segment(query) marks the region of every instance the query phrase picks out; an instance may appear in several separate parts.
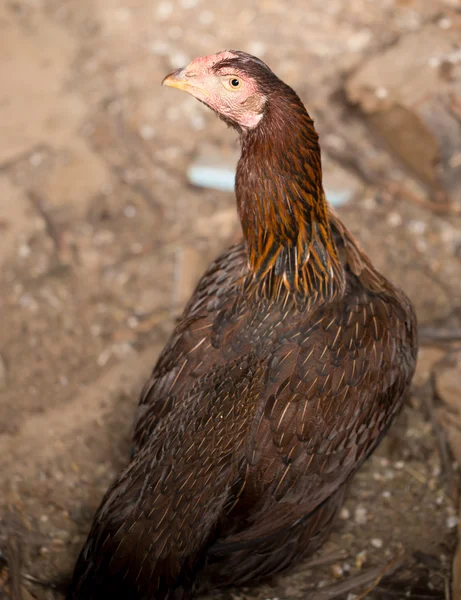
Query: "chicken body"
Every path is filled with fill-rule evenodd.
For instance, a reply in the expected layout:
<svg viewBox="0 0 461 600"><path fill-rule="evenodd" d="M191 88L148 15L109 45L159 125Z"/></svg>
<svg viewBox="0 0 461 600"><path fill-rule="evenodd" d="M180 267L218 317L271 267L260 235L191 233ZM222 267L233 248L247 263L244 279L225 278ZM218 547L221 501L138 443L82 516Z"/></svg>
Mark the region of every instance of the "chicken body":
<svg viewBox="0 0 461 600"><path fill-rule="evenodd" d="M105 495L76 567L70 599L189 599L198 587L246 584L282 570L316 550L328 534L335 514L342 503L347 482L377 445L401 407L414 370L416 355L416 328L414 314L408 299L375 270L345 227L333 213L325 207L324 222L312 229L318 233L319 265L329 265L316 291L303 289L321 272L321 266L310 271L287 272L292 250L272 251L274 271L265 271L265 261L258 263L262 275L256 278L249 239L229 249L212 264L199 283L141 395L134 433L135 451L133 459ZM241 185L251 190L251 178L259 181L249 157L258 145L248 143L241 160L237 194ZM332 249L330 257L321 248L323 230ZM264 234L255 254L265 256ZM244 206L238 209L245 233ZM283 223L283 207L277 212Z"/></svg>

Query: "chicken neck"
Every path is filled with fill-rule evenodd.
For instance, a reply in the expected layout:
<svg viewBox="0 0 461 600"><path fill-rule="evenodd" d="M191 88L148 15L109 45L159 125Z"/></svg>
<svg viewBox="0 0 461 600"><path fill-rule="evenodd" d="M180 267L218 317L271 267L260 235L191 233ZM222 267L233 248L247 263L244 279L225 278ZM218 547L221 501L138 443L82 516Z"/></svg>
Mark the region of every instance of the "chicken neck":
<svg viewBox="0 0 461 600"><path fill-rule="evenodd" d="M263 297L286 299L288 295L300 299L329 301L344 290L344 273L332 235L322 180L321 158L318 137L312 121L300 99L293 90L281 82L280 92L272 95L266 106L264 115L257 127L241 134L242 154L237 168L236 185L237 206L247 249L250 274L248 279Z"/></svg>

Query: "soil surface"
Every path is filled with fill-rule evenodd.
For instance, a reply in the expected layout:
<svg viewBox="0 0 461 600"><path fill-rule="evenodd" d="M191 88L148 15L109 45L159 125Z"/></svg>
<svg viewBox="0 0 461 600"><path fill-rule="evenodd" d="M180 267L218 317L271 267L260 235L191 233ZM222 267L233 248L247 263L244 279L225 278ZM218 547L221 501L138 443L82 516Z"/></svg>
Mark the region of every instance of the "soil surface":
<svg viewBox="0 0 461 600"><path fill-rule="evenodd" d="M227 48L243 49L261 57L302 96L320 131L326 184L347 191L351 200L337 210L381 271L405 290L416 306L420 327L454 329L461 325L461 219L450 211L431 210L431 195L425 203L382 182L393 180L413 190L416 183L372 130L359 110L346 102L344 82L368 60L404 37L414 35L429 23L446 29L459 2L427 0L308 0L236 0L217 3L207 0L176 0L156 2L141 0L3 0L0 4L0 442L0 569L0 598L15 594L15 571L22 571L22 598L62 598L61 591L36 584L36 580L66 583L104 491L128 458L130 431L138 394L198 277L212 258L239 234L233 194L188 185L186 170L207 143L217 152L233 152L236 136L193 98L159 86L164 75L195 57ZM351 483L349 497L329 541L314 560L257 587L215 593L210 597L223 599L448 598L457 528L457 509L451 498L457 468L448 457L443 465L433 422L433 367L461 345L456 341L437 343L423 336L417 375L404 411L383 443Z"/></svg>

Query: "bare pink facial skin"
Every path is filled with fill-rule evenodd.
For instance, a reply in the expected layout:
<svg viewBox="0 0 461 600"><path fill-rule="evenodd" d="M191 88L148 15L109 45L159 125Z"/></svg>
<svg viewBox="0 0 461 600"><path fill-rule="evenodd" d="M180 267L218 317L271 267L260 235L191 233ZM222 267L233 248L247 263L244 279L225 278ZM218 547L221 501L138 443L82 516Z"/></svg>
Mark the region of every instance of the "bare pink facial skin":
<svg viewBox="0 0 461 600"><path fill-rule="evenodd" d="M217 71L213 70L214 65L224 59L233 58L237 56L228 50L217 54L196 58L186 67L177 71L165 78L164 83L182 89L186 91L207 105L220 115L227 119L236 122L241 128L252 129L257 125L263 116L263 108L267 98L259 92L255 81L248 75L235 68L226 67ZM239 82L235 87L235 80Z"/></svg>

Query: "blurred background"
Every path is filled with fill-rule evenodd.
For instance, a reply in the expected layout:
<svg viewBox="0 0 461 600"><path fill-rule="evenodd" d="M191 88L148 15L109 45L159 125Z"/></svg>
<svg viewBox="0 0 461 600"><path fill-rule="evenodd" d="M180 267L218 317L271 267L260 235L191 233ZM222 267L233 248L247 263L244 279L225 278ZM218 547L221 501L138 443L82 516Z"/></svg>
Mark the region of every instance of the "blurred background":
<svg viewBox="0 0 461 600"><path fill-rule="evenodd" d="M62 581L68 577L104 490L127 459L131 424L138 392L203 269L220 250L240 236L231 184L238 151L236 135L192 97L159 86L163 76L198 56L238 48L258 56L301 95L320 132L327 196L381 271L408 293L417 309L421 330L421 348L418 369L406 409L378 451L356 477L333 535L315 562L257 588L216 594L215 598L441 598L461 599L461 559L456 553L458 522L456 458L461 456L461 2L457 0L168 0L4 0L0 1L0 598L61 598L59 590L39 586L36 581Z"/></svg>

